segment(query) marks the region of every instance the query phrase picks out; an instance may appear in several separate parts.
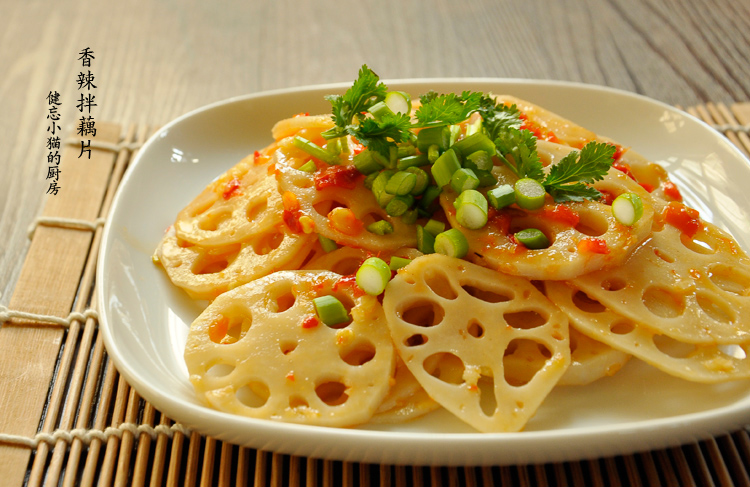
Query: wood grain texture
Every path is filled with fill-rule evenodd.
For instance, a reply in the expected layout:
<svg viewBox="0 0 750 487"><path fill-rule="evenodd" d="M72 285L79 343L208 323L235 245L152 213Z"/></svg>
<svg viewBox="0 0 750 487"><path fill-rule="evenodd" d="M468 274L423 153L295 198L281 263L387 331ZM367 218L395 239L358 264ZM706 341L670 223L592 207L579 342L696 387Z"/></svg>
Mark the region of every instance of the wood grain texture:
<svg viewBox="0 0 750 487"><path fill-rule="evenodd" d="M137 0L128 2L82 0L13 2L6 0L0 2L0 154L0 303L7 304L28 246L26 232L47 197L46 162L47 93L54 89L62 94L62 120L67 134L80 116L74 105L77 97L78 51L88 46L96 53L91 69L97 80L95 120L159 125L202 105L246 93L295 86L351 80L362 63L367 63L385 78L432 77L505 77L568 80L616 87L684 106L710 101L729 103L750 100L750 2L731 0L497 0L470 1L366 0L359 2L339 0L262 0L223 2Z"/></svg>

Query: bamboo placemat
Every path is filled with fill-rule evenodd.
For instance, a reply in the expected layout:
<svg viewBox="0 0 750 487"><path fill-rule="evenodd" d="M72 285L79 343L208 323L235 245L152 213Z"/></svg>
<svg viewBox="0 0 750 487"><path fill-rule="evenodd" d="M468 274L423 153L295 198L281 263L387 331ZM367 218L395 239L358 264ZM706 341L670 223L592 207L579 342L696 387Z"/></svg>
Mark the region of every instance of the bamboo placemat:
<svg viewBox="0 0 750 487"><path fill-rule="evenodd" d="M481 467L419 467L351 463L303 458L244 448L193 433L170 420L141 398L119 375L108 358L98 331L94 299L94 273L104 219L125 168L149 133L149 128L99 123L90 160L78 157L80 145L75 141L64 149L59 194L48 199L42 214L30 231L31 245L8 308L0 311L0 484L11 487L48 485L77 486L143 485L227 486L234 485L273 486L300 485L391 486L483 485L554 486L689 485L750 486L750 427L704 441L639 454L551 464ZM686 110L714 126L746 154L750 154L750 102L735 105L707 104Z"/></svg>

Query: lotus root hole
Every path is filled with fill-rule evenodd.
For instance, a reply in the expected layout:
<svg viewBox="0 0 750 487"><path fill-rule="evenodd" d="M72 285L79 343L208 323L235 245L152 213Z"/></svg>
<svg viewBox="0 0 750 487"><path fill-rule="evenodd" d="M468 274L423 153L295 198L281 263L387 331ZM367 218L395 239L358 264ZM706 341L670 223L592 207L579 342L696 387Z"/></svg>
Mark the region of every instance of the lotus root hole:
<svg viewBox="0 0 750 487"><path fill-rule="evenodd" d="M573 295L572 300L575 306L582 311L589 313L600 313L605 311L606 307L599 302L591 298L585 293L582 291L578 291Z"/></svg>
<svg viewBox="0 0 750 487"><path fill-rule="evenodd" d="M197 225L201 230L208 231L216 231L222 223L231 217L231 211L221 211L219 212L213 212L207 213L198 219Z"/></svg>
<svg viewBox="0 0 750 487"><path fill-rule="evenodd" d="M713 254L717 251L712 244L696 235L691 238L684 233L681 233L680 240L685 247L690 250L696 253L710 255L708 254Z"/></svg>
<svg viewBox="0 0 750 487"><path fill-rule="evenodd" d="M709 270L709 279L718 287L724 291L730 293L740 296L746 296L750 295L750 276L746 273L736 268L725 266L715 266Z"/></svg>
<svg viewBox="0 0 750 487"><path fill-rule="evenodd" d="M279 343L280 349L283 355L287 355L292 352L297 348L298 344L299 343L295 340L283 340Z"/></svg>
<svg viewBox="0 0 750 487"><path fill-rule="evenodd" d="M493 376L481 375L477 385L479 390L479 402L480 408L485 416L490 417L494 416L497 411L498 403L495 394L495 384Z"/></svg>
<svg viewBox="0 0 750 487"><path fill-rule="evenodd" d="M476 321L471 321L467 327L467 331L469 335L476 338L480 338L484 336L485 330L482 324Z"/></svg>
<svg viewBox="0 0 750 487"><path fill-rule="evenodd" d="M432 301L424 301L410 305L402 312L401 316L404 321L413 325L424 327L430 327L435 326L442 322L444 315L443 308L438 304Z"/></svg>
<svg viewBox="0 0 750 487"><path fill-rule="evenodd" d="M230 265L230 256L226 255L215 256L205 255L201 255L194 263L191 269L192 273L196 275L215 274L224 270Z"/></svg>
<svg viewBox="0 0 750 487"><path fill-rule="evenodd" d="M585 235L593 237L599 237L605 234L608 230L608 222L606 217L601 214L593 212L581 212L579 221L575 228L579 232Z"/></svg>
<svg viewBox="0 0 750 487"><path fill-rule="evenodd" d="M537 372L543 368L552 353L545 345L529 339L514 339L509 344L505 351L503 359L504 378L507 383L512 386L517 387L523 386L529 383L533 379Z"/></svg>
<svg viewBox="0 0 750 487"><path fill-rule="evenodd" d="M313 208L320 216L325 217L333 210L337 208L349 208L348 205L335 200L324 200L314 204Z"/></svg>
<svg viewBox="0 0 750 487"><path fill-rule="evenodd" d="M654 344L659 351L671 357L680 359L689 357L696 349L695 345L690 344L678 341L665 335L654 335L652 339Z"/></svg>
<svg viewBox="0 0 750 487"><path fill-rule="evenodd" d="M254 252L258 255L267 255L279 247L282 243L284 238L284 234L280 232L269 232L254 240L251 243Z"/></svg>
<svg viewBox="0 0 750 487"><path fill-rule="evenodd" d="M428 339L428 337L422 334L414 334L409 337L404 341L404 345L408 347L412 347L422 345L426 343Z"/></svg>
<svg viewBox="0 0 750 487"><path fill-rule="evenodd" d="M427 269L424 274L424 280L427 285L434 293L443 298L449 300L456 299L458 295L451 285L449 280L445 273L437 269Z"/></svg>
<svg viewBox="0 0 750 487"><path fill-rule="evenodd" d="M664 318L673 318L682 315L685 309L685 303L683 297L673 292L666 288L662 287L651 286L645 290L642 296L642 300L647 309L655 315Z"/></svg>
<svg viewBox="0 0 750 487"><path fill-rule="evenodd" d="M469 285L465 285L461 287L471 296L482 301L490 303L498 303L511 301L514 297L513 293L511 292L500 291L485 289Z"/></svg>
<svg viewBox="0 0 750 487"><path fill-rule="evenodd" d="M616 277L611 277L613 278L606 279L601 282L601 286L603 290L610 291L618 291L623 289L628 285L623 279Z"/></svg>
<svg viewBox="0 0 750 487"><path fill-rule="evenodd" d="M530 329L539 327L547 323L547 319L538 312L533 310L526 311L510 312L504 314L503 317L508 325L517 329Z"/></svg>
<svg viewBox="0 0 750 487"><path fill-rule="evenodd" d="M245 336L252 323L252 316L248 314L241 314L228 317L222 316L211 322L208 328L208 336L211 341L218 344L226 345L235 343Z"/></svg>
<svg viewBox="0 0 750 487"><path fill-rule="evenodd" d="M710 317L714 320L721 323L733 323L735 320L735 315L733 311L727 308L723 300L719 299L715 296L705 293L698 293L696 296L696 300L701 309Z"/></svg>
<svg viewBox="0 0 750 487"><path fill-rule="evenodd" d="M457 356L451 353L443 352L432 355L425 360L424 365L428 364L435 365L430 371L425 365L425 370L431 375L437 379L448 384L459 385L464 383L464 375L465 367L463 361Z"/></svg>
<svg viewBox="0 0 750 487"><path fill-rule="evenodd" d="M331 271L344 276L353 275L357 272L362 262L361 258L352 257L343 259L333 264L331 268Z"/></svg>
<svg viewBox="0 0 750 487"><path fill-rule="evenodd" d="M270 290L268 308L271 312L280 313L292 308L296 301L296 298L292 291L290 283L285 283L279 288Z"/></svg>
<svg viewBox="0 0 750 487"><path fill-rule="evenodd" d="M236 393L236 397L240 403L250 408L259 408L265 405L271 395L268 386L264 383L259 381L255 381L237 389Z"/></svg>
<svg viewBox="0 0 750 487"><path fill-rule="evenodd" d="M225 363L217 363L212 366L206 371L205 376L212 378L219 378L224 377L230 374L235 370L235 366Z"/></svg>
<svg viewBox="0 0 750 487"><path fill-rule="evenodd" d="M387 220L385 213L370 212L365 214L361 219L365 227L373 223L384 220Z"/></svg>
<svg viewBox="0 0 750 487"><path fill-rule="evenodd" d="M675 262L675 258L670 254L669 254L663 250L659 249L654 249L654 253L657 257L666 262L670 264L674 263Z"/></svg>
<svg viewBox="0 0 750 487"><path fill-rule="evenodd" d="M267 210L267 196L266 196L259 199L253 200L248 206L246 210L246 217L248 221L252 222L255 220L263 213Z"/></svg>
<svg viewBox="0 0 750 487"><path fill-rule="evenodd" d="M309 408L309 404L307 400L297 395L293 395L289 397L289 407L292 409Z"/></svg>
<svg viewBox="0 0 750 487"><path fill-rule="evenodd" d="M376 348L370 341L359 341L348 347L339 351L342 360L352 366L361 366L371 361L376 356Z"/></svg>
<svg viewBox="0 0 750 487"><path fill-rule="evenodd" d="M618 320L611 324L609 328L612 333L619 335L625 335L630 333L634 331L635 327L632 323L626 320Z"/></svg>
<svg viewBox="0 0 750 487"><path fill-rule="evenodd" d="M341 382L337 381L330 381L319 384L316 388L315 391L318 397L326 404L330 406L336 406L344 404L348 399L347 386Z"/></svg>
<svg viewBox="0 0 750 487"><path fill-rule="evenodd" d="M569 340L570 348L571 353L575 353L578 348L578 340L575 334L571 332Z"/></svg>

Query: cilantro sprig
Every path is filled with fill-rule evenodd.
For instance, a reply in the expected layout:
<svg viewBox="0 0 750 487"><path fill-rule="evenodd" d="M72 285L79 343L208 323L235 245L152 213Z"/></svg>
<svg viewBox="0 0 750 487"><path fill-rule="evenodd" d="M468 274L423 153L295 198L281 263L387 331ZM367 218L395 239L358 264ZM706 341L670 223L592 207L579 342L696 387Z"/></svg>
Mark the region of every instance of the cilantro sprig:
<svg viewBox="0 0 750 487"><path fill-rule="evenodd" d="M328 95L324 98L332 104L332 118L336 126L322 133L326 139L336 138L348 134L356 136L353 132L362 120L366 119L363 114L374 104L384 99L387 92L387 86L379 80L379 76L370 69L367 65L363 65L359 71L358 77L350 88L342 95Z"/></svg>
<svg viewBox="0 0 750 487"><path fill-rule="evenodd" d="M421 106L416 110L415 116L419 122L411 126L414 128L423 128L455 124L465 121L474 112L478 110L483 94L475 92L464 91L460 96L454 93L444 94L438 94L434 92L430 92L420 97Z"/></svg>
<svg viewBox="0 0 750 487"><path fill-rule="evenodd" d="M550 168L549 172L542 183L556 202L575 201L581 201L585 199L598 199L603 195L590 184L602 179L612 165L614 153L616 149L614 145L604 143L590 142L584 146L580 152L576 151L571 152Z"/></svg>

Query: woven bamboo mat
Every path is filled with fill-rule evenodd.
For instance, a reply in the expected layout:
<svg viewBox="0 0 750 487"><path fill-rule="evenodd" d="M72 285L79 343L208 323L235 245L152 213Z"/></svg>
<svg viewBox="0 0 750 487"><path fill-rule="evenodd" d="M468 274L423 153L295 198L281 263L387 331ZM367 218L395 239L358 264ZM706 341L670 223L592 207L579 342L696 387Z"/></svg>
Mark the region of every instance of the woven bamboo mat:
<svg viewBox="0 0 750 487"><path fill-rule="evenodd" d="M50 198L30 234L31 245L8 309L0 309L0 478L0 484L13 487L26 485L99 486L147 485L224 486L237 485L270 486L303 485L388 486L486 485L549 486L691 485L750 486L750 427L705 441L640 454L552 464L484 467L416 467L349 463L303 458L244 448L186 431L142 399L119 375L108 358L98 331L94 301L94 271L104 219L125 168L149 133L149 128L98 123L91 159L79 158L80 145L70 145L64 149L60 185L65 190ZM708 104L686 110L720 130L746 154L750 154L750 103L732 105Z"/></svg>

